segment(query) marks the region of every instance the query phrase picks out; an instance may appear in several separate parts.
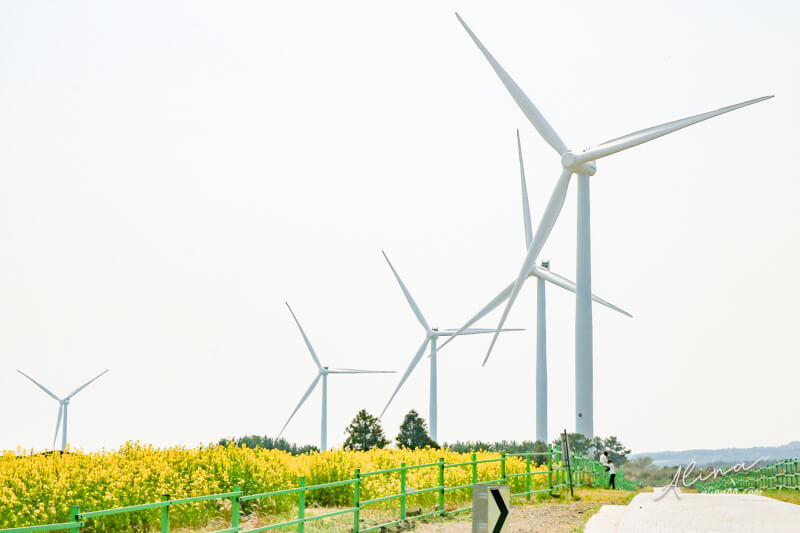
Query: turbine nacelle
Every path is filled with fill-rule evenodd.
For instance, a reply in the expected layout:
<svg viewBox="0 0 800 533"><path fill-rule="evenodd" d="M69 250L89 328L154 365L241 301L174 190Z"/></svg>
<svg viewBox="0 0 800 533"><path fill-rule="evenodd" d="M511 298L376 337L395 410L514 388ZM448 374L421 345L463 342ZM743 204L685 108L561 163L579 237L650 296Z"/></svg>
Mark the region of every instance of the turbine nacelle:
<svg viewBox="0 0 800 533"><path fill-rule="evenodd" d="M592 160L586 160L582 158L582 154L577 154L570 150L564 153L561 158L561 163L564 168L571 171L576 174L586 174L593 176L596 172L596 161Z"/></svg>

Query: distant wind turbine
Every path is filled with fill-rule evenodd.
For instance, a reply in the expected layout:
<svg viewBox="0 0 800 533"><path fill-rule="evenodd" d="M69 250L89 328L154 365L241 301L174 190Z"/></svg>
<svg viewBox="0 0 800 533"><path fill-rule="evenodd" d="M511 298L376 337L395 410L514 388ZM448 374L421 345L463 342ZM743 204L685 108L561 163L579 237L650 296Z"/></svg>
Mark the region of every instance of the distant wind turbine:
<svg viewBox="0 0 800 533"><path fill-rule="evenodd" d="M576 321L575 332L576 404L576 431L588 437L593 437L593 343L591 297L590 195L589 178L596 173L596 160L650 141L689 126L731 111L769 99L774 95L765 96L686 118L654 126L615 138L580 152L571 151L523 91L496 60L456 12L457 18L486 59L514 100L540 135L559 155L563 169L539 224L517 278L510 291L505 309L499 322L498 329L502 328L525 280L531 270L557 219L565 200L569 183L573 174L578 174L577 259ZM491 342L485 358L490 355L498 337L496 332Z"/></svg>
<svg viewBox="0 0 800 533"><path fill-rule="evenodd" d="M303 329L288 303L285 303L298 327L313 360L318 369L318 373L290 416L279 433L279 439L289 423L300 408L313 391L321 378L322 380L322 402L321 425L321 441L320 450L327 450L327 376L330 374L374 374L395 373L395 371L362 370L354 369L333 369L322 365L306 334Z"/></svg>
<svg viewBox="0 0 800 533"><path fill-rule="evenodd" d="M430 435L433 441L437 441L438 433L437 377L437 338L442 337L449 337L455 334L457 330L453 329L440 330L436 328L431 328L402 280L383 250L384 257L398 282L403 293L418 320L425 330L425 339L412 360L382 412L380 418L384 415L392 401L423 356L429 343L431 347L430 360L429 423ZM459 334L475 334L494 333L494 329L473 329L465 328ZM518 329L506 329L502 331L522 331Z"/></svg>
<svg viewBox="0 0 800 533"><path fill-rule="evenodd" d="M70 399L94 381L109 371L108 369L79 387L63 398L60 398L37 381L20 370L16 370L31 381L43 391L55 400L59 402L59 408L57 421L52 448L55 449L55 444L58 436L59 426L61 426L62 432L62 440L61 451L65 451L67 444L67 431L68 409Z"/></svg>

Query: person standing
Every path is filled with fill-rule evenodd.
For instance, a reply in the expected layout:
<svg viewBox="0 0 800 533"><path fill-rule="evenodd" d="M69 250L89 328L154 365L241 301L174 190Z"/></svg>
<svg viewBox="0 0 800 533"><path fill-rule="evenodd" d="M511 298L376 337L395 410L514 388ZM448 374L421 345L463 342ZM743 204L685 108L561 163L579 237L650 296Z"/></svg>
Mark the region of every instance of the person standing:
<svg viewBox="0 0 800 533"><path fill-rule="evenodd" d="M616 489L615 483L615 479L616 471L615 466L613 462L609 460L608 464L607 462L607 466L609 473L609 488L614 489Z"/></svg>

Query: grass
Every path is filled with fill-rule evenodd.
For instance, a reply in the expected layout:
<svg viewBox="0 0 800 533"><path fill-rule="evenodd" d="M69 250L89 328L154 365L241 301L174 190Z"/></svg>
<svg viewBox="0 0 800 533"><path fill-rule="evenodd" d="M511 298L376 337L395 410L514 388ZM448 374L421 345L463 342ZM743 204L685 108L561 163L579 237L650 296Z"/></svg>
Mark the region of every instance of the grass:
<svg viewBox="0 0 800 533"><path fill-rule="evenodd" d="M772 498L777 500L799 505L800 505L800 490L780 489L777 490L773 489L762 490L761 495Z"/></svg>

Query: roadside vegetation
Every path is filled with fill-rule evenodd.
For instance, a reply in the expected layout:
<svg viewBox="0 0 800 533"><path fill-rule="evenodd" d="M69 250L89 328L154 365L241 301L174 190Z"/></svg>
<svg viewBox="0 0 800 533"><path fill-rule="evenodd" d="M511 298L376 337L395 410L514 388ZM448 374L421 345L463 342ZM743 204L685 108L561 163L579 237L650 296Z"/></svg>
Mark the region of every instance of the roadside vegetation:
<svg viewBox="0 0 800 533"><path fill-rule="evenodd" d="M761 495L789 503L800 505L800 490L783 489L777 490L770 489L762 490Z"/></svg>
<svg viewBox="0 0 800 533"><path fill-rule="evenodd" d="M229 492L237 485L246 494L264 493L297 487L302 476L308 486L353 479L356 468L363 473L414 465L443 463L461 465L444 471L444 484L449 487L471 485L473 476L469 463L475 453L479 462L476 471L478 481L502 478L500 462L484 462L500 458L500 452L548 450L544 443L458 443L441 447L431 440L425 420L413 409L406 415L393 442L394 449L377 419L362 409L345 430L347 437L341 449L320 452L311 445L298 445L266 436L249 436L221 439L218 443L194 448L178 447L160 448L131 441L119 449L87 453L74 449L64 453L30 454L23 450L0 455L0 528L28 526L68 521L70 506L77 505L84 512L155 502L163 498L176 499ZM604 498L625 498L631 493L596 489L579 489L574 499L565 494L547 494L547 465L531 463L531 487L527 490L524 476L513 476L527 471L525 458L510 456L505 459L505 471L513 494L529 490L545 490L531 497L532 503L601 503ZM171 507L169 513L173 528L200 528L185 531L218 530L231 519L231 500L220 499ZM297 518L297 497L296 493L242 502L243 526L250 528ZM438 510L438 493L420 490L439 485L438 468L426 467L407 471L408 517ZM83 532L105 531L148 532L159 520L159 510L153 509L88 520ZM353 487L346 484L307 492L305 501L307 517L326 513L326 509L344 510L352 504ZM398 472L361 478L360 500L378 499L399 493L400 481ZM398 501L389 499L366 507L360 515L366 527L393 520L399 515ZM305 531L345 531L353 527L351 514L309 522ZM471 503L471 490L467 488L447 492L445 512L465 507ZM629 452L614 436L607 439L595 439L595 445L610 450L621 464ZM575 435L570 441L573 453L585 453L592 442ZM351 519L349 528L342 529L342 522ZM523 498L515 498L515 503L527 501Z"/></svg>

